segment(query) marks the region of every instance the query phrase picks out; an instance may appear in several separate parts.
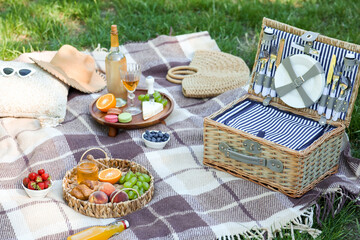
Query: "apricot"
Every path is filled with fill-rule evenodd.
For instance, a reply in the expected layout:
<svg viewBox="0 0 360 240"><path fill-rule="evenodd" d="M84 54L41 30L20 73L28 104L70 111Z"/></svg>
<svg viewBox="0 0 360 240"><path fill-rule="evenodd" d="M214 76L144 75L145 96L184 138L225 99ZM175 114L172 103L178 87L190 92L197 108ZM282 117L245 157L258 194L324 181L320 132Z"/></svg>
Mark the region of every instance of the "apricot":
<svg viewBox="0 0 360 240"><path fill-rule="evenodd" d="M123 191L115 190L110 196L110 202L116 203L123 202L129 200L129 198L127 194Z"/></svg>
<svg viewBox="0 0 360 240"><path fill-rule="evenodd" d="M111 193L115 191L116 189L114 185L110 183L106 182L104 182L104 184L103 182L98 190L104 192L109 198L111 194Z"/></svg>
<svg viewBox="0 0 360 240"><path fill-rule="evenodd" d="M92 203L99 204L103 204L108 203L108 197L105 192L100 191L96 191L92 193L89 197L88 201Z"/></svg>

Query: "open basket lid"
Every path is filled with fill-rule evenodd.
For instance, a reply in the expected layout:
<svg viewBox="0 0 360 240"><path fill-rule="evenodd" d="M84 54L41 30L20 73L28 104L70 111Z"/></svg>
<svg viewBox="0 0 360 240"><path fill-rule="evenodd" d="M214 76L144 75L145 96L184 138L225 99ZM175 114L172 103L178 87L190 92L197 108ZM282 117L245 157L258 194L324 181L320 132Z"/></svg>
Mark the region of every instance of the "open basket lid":
<svg viewBox="0 0 360 240"><path fill-rule="evenodd" d="M264 76L269 75L269 79L275 79L273 87L277 92L276 97L271 98L271 101L278 103L288 108L309 114L320 121L321 116L326 116L326 111L334 111L340 109L340 105L343 106L337 121L349 126L352 114L357 96L360 83L360 71L359 67L360 51L360 45L353 44L307 31L273 20L267 18L263 18L262 29L260 34L257 52L250 81L249 94L255 95L265 99L262 93L263 87L260 91L256 88L259 83L257 74L263 74ZM341 80L336 84L327 84L327 75L332 75L335 66L329 67L333 64L341 66L342 72L339 78L346 77L350 83L346 91L343 91L344 101L335 101L341 97L341 89L340 84ZM274 60L273 67L269 68L271 58L269 49L265 55L263 49L270 46L278 47L282 39L284 47L280 58L281 62L276 68ZM345 73L344 62L345 57L350 56L354 58L351 70L349 72L349 67ZM327 110L326 104L329 100L334 101L335 105L332 109ZM265 57L269 61L262 66L259 57ZM320 102L322 96L328 87L328 97L326 97ZM325 108L320 115L319 107L325 103ZM332 85L334 85L334 96L330 98ZM311 77L308 72L311 68L313 70ZM332 117L326 121L331 124ZM308 77L308 79L302 79L302 76ZM277 52L272 55L281 55ZM303 54L305 50L308 54ZM338 103L339 108L335 108ZM295 81L291 82L292 77ZM300 80L299 85L296 83ZM300 87L298 86L305 83Z"/></svg>

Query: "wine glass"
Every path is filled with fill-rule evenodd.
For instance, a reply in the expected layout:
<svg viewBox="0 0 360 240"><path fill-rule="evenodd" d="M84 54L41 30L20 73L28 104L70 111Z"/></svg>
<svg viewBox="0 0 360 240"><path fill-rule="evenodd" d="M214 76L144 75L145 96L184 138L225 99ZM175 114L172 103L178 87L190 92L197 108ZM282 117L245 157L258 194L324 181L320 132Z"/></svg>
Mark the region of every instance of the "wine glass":
<svg viewBox="0 0 360 240"><path fill-rule="evenodd" d="M123 84L126 89L127 89L128 93L128 100L129 98L128 104L129 102L128 107L124 109L124 112L130 113L132 115L136 115L141 113L142 111L139 107L135 107L134 104L134 100L135 96L134 91L135 91L140 80L141 74L141 68L139 64L133 63L127 63L126 69L124 68L125 69L120 68L120 77Z"/></svg>

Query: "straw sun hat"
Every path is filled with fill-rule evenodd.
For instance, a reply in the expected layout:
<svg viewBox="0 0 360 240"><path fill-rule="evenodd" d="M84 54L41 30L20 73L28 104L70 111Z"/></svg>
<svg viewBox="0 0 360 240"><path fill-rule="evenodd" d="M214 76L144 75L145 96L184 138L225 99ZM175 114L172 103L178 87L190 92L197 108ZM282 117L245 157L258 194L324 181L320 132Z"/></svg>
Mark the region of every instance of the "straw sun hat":
<svg viewBox="0 0 360 240"><path fill-rule="evenodd" d="M105 88L106 84L105 80L100 74L96 72L95 65L95 60L90 56L80 52L75 48L69 45L63 45L58 51L55 55L50 62L46 62L38 60L31 58L36 64L46 71L50 73L60 80L69 85L83 92L88 93L92 93L97 92Z"/></svg>

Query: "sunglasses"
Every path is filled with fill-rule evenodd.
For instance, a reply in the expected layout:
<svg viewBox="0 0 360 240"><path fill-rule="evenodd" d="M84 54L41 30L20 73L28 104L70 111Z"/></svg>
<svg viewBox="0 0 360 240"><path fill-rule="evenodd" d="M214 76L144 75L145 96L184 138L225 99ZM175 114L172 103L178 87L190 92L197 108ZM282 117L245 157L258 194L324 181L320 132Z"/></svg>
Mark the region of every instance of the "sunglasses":
<svg viewBox="0 0 360 240"><path fill-rule="evenodd" d="M15 72L17 73L19 77L28 77L32 75L35 71L34 69L29 68L17 69L19 70L9 67L3 67L5 68L1 68L0 71L2 75L7 77L15 74Z"/></svg>

